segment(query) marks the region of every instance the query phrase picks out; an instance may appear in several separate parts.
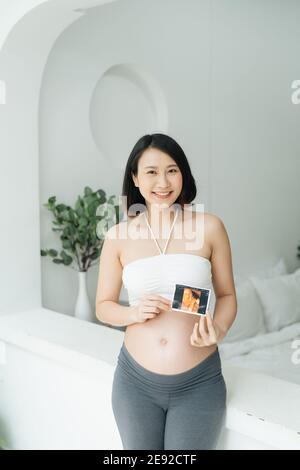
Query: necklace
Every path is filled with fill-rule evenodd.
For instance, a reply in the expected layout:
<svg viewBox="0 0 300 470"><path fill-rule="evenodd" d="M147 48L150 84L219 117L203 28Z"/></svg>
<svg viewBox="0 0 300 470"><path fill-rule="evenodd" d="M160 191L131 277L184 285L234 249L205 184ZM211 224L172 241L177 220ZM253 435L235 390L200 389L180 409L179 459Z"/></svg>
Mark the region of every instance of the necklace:
<svg viewBox="0 0 300 470"><path fill-rule="evenodd" d="M144 213L146 220L147 225L150 231L155 242L157 247L161 254L165 254L166 249L170 239L171 234L177 218L179 211L178 209L177 209L168 237L164 250L162 251L154 235L151 227L149 223L148 218L145 212Z"/></svg>

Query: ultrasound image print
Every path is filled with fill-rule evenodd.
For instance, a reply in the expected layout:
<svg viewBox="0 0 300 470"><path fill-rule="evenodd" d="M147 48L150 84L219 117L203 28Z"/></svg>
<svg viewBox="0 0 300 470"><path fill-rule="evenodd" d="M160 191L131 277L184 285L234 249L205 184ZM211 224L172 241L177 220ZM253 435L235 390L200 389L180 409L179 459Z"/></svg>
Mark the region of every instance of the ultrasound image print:
<svg viewBox="0 0 300 470"><path fill-rule="evenodd" d="M179 284L176 284L175 289L173 301L172 308L189 313L201 314L205 314L208 306L210 295L210 289L202 288Z"/></svg>

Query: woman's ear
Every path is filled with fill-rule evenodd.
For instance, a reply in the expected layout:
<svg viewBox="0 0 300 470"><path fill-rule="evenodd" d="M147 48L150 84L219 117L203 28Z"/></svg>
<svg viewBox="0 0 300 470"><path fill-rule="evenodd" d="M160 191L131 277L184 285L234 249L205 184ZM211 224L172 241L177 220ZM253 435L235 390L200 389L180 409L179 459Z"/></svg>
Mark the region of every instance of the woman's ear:
<svg viewBox="0 0 300 470"><path fill-rule="evenodd" d="M138 187L138 182L136 177L131 171L132 178L136 187Z"/></svg>

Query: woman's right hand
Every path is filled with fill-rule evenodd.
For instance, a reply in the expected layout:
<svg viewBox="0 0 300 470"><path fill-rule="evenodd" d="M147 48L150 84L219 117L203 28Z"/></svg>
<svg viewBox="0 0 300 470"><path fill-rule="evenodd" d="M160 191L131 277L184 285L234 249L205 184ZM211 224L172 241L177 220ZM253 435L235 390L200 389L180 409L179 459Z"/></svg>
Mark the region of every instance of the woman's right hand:
<svg viewBox="0 0 300 470"><path fill-rule="evenodd" d="M138 304L135 308L134 312L135 322L142 323L149 319L155 318L162 310L171 310L172 302L165 298L159 295L155 294L150 294L146 293L140 299Z"/></svg>

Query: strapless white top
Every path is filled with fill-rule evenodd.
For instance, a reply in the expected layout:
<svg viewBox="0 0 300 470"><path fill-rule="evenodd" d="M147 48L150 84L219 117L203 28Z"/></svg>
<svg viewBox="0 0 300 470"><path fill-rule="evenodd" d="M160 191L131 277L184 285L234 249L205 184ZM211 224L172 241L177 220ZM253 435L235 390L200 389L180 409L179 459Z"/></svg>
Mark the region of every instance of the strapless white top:
<svg viewBox="0 0 300 470"><path fill-rule="evenodd" d="M212 288L212 283L211 262L205 257L198 255L183 253L174 253L164 254L174 225L178 214L177 210L164 251L162 252L154 236L146 216L146 221L158 248L161 253L157 255L138 259L128 263L123 268L122 279L124 287L128 290L128 299L130 306L136 305L140 297L145 293L154 293L162 296L172 301L175 288L175 284L181 284L188 285L193 287Z"/></svg>
<svg viewBox="0 0 300 470"><path fill-rule="evenodd" d="M172 301L175 284L185 284L193 287L212 288L211 273L211 264L208 259L197 255L181 253L175 253L173 254L161 254L154 256L138 259L125 265L123 269L123 273L122 278L124 286L128 292L128 300L130 305L136 305L143 294L147 292L160 295Z"/></svg>

